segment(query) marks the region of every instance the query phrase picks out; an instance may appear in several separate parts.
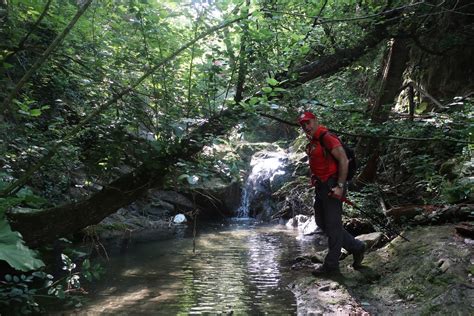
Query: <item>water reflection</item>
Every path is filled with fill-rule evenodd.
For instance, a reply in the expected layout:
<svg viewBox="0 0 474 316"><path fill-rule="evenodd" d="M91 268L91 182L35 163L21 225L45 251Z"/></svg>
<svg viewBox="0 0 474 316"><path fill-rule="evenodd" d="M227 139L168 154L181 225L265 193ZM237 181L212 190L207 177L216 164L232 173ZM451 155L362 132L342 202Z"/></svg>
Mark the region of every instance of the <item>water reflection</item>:
<svg viewBox="0 0 474 316"><path fill-rule="evenodd" d="M188 238L154 242L135 246L127 253L112 258L108 266L107 277L91 291L92 300L79 312L90 315L107 313L169 315L234 313L239 314L296 314L296 303L293 295L286 287L289 269L288 262L298 254L308 252L314 243L297 240L296 236L297 232L288 230L281 226L275 227L253 227L247 223L238 223L227 227L213 228L201 231L196 241L196 254L192 253L192 240Z"/></svg>

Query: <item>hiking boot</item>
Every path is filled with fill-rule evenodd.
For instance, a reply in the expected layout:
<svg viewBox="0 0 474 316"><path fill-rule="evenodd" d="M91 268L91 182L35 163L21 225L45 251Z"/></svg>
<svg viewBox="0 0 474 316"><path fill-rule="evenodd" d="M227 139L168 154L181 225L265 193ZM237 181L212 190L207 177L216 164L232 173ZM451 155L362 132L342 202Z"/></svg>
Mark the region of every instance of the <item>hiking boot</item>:
<svg viewBox="0 0 474 316"><path fill-rule="evenodd" d="M340 271L338 267L334 268L328 268L327 266L323 265L319 266L319 267L312 271L312 275L318 277L331 276L340 274Z"/></svg>
<svg viewBox="0 0 474 316"><path fill-rule="evenodd" d="M352 267L357 270L363 267L362 262L363 261L366 248L366 246L364 242L362 248L362 249L358 251L353 253L353 262Z"/></svg>

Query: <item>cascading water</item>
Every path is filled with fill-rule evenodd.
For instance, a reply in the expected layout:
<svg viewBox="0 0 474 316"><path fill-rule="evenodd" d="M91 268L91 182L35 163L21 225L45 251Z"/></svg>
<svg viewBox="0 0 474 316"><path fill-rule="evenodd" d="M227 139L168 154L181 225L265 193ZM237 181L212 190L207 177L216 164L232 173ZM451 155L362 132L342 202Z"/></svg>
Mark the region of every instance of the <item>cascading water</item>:
<svg viewBox="0 0 474 316"><path fill-rule="evenodd" d="M237 218L248 218L253 200L258 197L265 199L270 199L272 191L272 185L275 181L277 177L285 175L285 163L287 160L287 155L284 151L268 152L265 151L256 153L252 158L250 163L251 171L246 181L246 183L242 191L240 206L237 211ZM263 201L264 205L267 201ZM269 208L267 206L263 208Z"/></svg>

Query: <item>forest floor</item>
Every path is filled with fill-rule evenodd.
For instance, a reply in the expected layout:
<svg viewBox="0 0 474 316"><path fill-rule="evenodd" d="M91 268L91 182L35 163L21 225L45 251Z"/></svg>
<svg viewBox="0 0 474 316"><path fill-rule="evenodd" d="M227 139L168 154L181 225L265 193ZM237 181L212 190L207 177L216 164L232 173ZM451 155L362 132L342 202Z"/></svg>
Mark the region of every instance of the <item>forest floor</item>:
<svg viewBox="0 0 474 316"><path fill-rule="evenodd" d="M326 279L313 277L310 272L315 266L307 266L296 270L295 282L291 285L297 298L299 315L326 315L330 314L351 315L474 315L474 240L464 238L456 234L454 224L435 226L414 227L404 233L410 242L398 237L381 248L367 253L363 262L364 268L357 271L351 268L352 255L341 261L341 275Z"/></svg>

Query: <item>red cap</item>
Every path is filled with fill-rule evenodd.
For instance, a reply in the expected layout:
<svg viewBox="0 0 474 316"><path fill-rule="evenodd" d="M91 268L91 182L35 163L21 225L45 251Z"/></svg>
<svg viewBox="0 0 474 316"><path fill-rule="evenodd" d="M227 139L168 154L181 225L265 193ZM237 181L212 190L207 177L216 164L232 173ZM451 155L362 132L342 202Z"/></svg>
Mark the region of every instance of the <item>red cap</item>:
<svg viewBox="0 0 474 316"><path fill-rule="evenodd" d="M298 117L298 123L300 124L305 121L307 121L311 119L315 119L317 117L311 112L307 111L303 113Z"/></svg>

